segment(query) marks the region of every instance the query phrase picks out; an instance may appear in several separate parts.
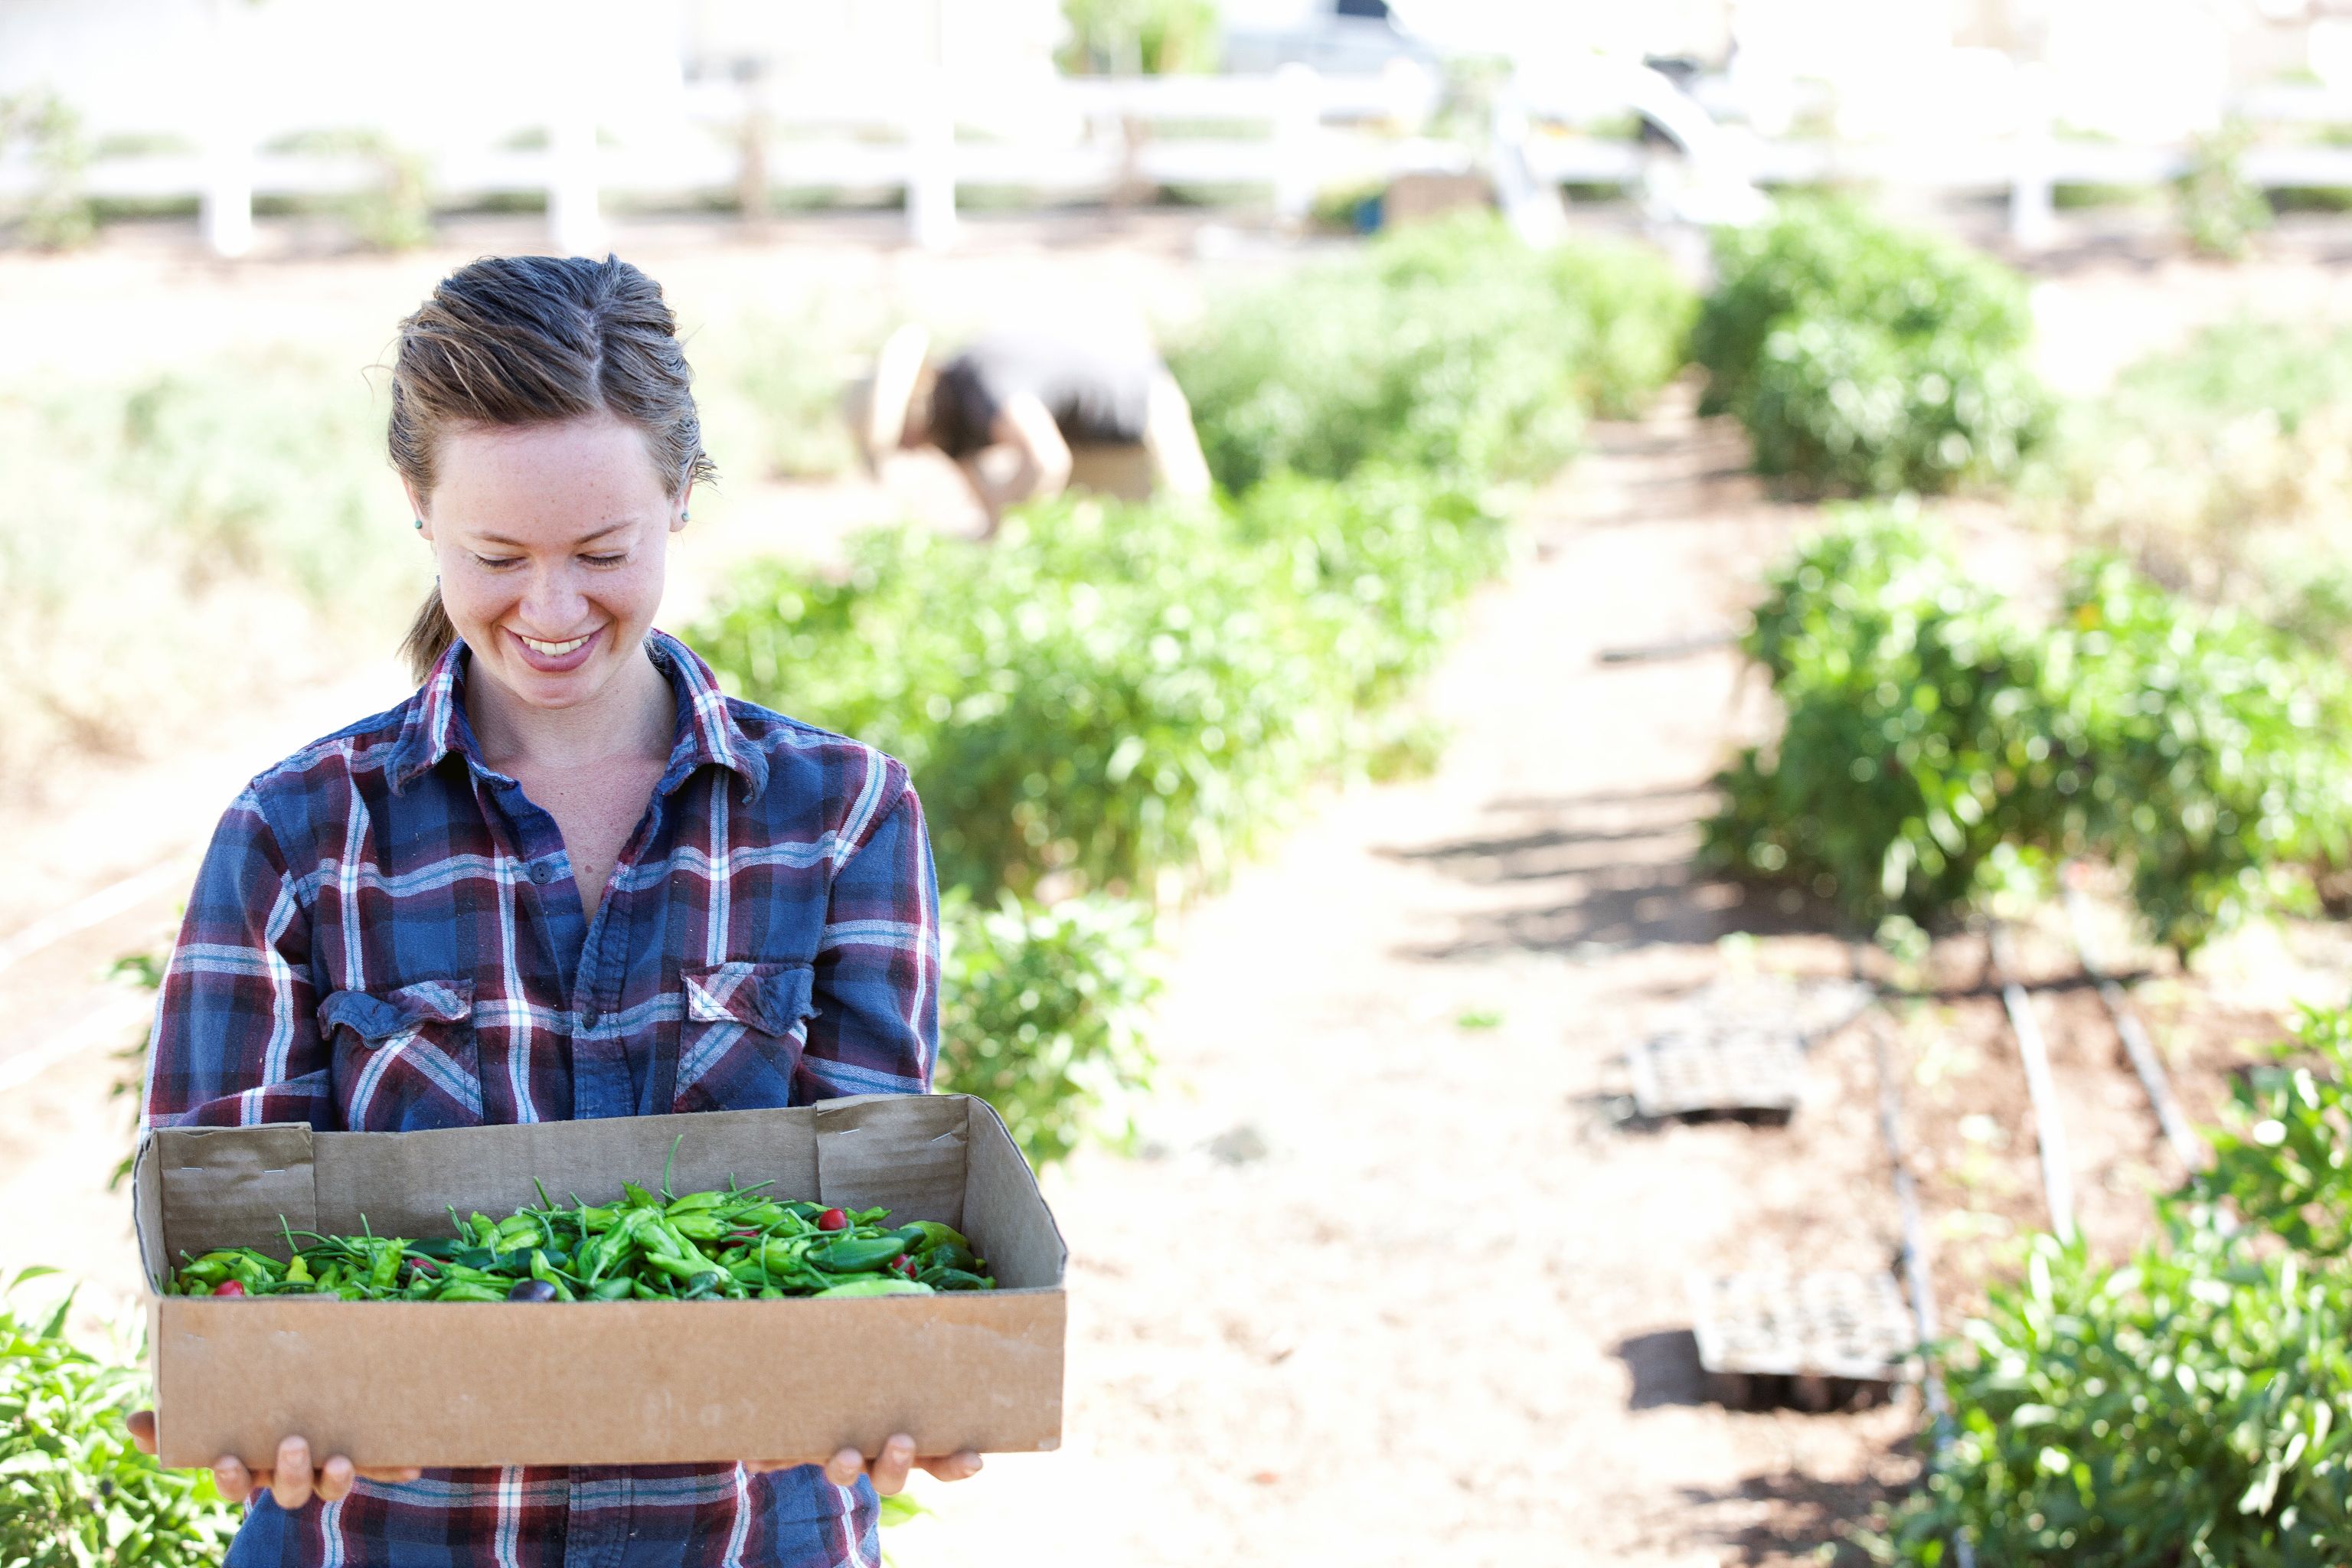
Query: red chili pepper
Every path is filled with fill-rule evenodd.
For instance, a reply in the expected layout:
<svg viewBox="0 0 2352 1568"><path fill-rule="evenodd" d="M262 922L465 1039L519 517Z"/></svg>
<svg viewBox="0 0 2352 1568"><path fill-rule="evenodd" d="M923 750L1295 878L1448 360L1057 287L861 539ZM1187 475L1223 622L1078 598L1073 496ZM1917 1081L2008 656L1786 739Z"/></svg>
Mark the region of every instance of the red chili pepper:
<svg viewBox="0 0 2352 1568"><path fill-rule="evenodd" d="M241 1297L247 1294L246 1287L237 1279L232 1279L224 1280L214 1289L211 1294L216 1297Z"/></svg>
<svg viewBox="0 0 2352 1568"><path fill-rule="evenodd" d="M815 1223L819 1230L828 1232L839 1231L849 1227L849 1220L845 1212L838 1207L825 1209L818 1215Z"/></svg>
<svg viewBox="0 0 2352 1568"><path fill-rule="evenodd" d="M913 1258L902 1255L887 1266L889 1269L910 1279L916 1274L916 1265Z"/></svg>
<svg viewBox="0 0 2352 1568"><path fill-rule="evenodd" d="M758 1239L764 1234L755 1229L739 1229L729 1231L729 1239L738 1241Z"/></svg>
<svg viewBox="0 0 2352 1568"><path fill-rule="evenodd" d="M412 1258L408 1260L415 1268L421 1272L430 1273L436 1271L437 1266L433 1259L419 1256Z"/></svg>

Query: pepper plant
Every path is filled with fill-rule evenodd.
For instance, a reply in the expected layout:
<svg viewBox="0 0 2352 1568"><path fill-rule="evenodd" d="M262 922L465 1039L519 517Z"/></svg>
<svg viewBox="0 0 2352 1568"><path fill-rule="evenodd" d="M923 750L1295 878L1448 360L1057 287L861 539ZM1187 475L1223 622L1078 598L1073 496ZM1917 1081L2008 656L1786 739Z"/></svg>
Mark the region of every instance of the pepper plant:
<svg viewBox="0 0 2352 1568"><path fill-rule="evenodd" d="M2212 1169L2159 1204L2160 1236L2120 1266L2095 1259L2083 1244L2033 1237L2021 1282L1991 1291L1989 1310L1937 1353L1953 1403L1956 1436L1923 1490L1900 1510L1881 1552L1927 1564L1948 1562L1948 1541L1965 1530L1980 1560L2032 1568L2169 1568L2183 1564L2263 1568L2326 1568L2352 1558L2352 1268L2344 1226L2352 1142L2344 1085L2352 1072L2352 1015L2327 1008L2305 1012L2280 1061L2236 1080Z"/></svg>
<svg viewBox="0 0 2352 1568"><path fill-rule="evenodd" d="M1969 575L1916 509L1858 510L1801 549L1771 576L1742 646L1768 675L1786 717L1775 741L1744 750L1718 777L1724 804L1704 830L1705 859L1729 874L1807 886L1865 930L1895 914L1924 924L1954 915L2000 881L2076 854L2105 858L2127 872L2136 906L2152 934L2185 952L2253 913L2310 907L2316 876L2352 864L2352 681L2332 658L2243 617L2188 604L2111 560L2079 563L2050 625L2032 625Z"/></svg>
<svg viewBox="0 0 2352 1568"><path fill-rule="evenodd" d="M72 1343L65 1334L70 1295L43 1315L26 1315L16 1292L28 1281L53 1271L26 1268L0 1289L0 1563L7 1568L194 1567L220 1563L236 1525L236 1512L219 1498L209 1471L165 1471L135 1448L123 1426L124 1415L145 1400L140 1369L103 1360Z"/></svg>
<svg viewBox="0 0 2352 1568"><path fill-rule="evenodd" d="M1690 355L1708 374L1701 412L1735 414L1751 434L1757 468L1812 489L1866 495L1947 490L1965 482L2006 482L2046 436L2050 405L2023 360L2032 323L2021 280L1998 264L1957 244L1887 226L1848 202L1788 203L1769 224L1719 232L1716 244L1717 286L1705 300L1690 337Z"/></svg>

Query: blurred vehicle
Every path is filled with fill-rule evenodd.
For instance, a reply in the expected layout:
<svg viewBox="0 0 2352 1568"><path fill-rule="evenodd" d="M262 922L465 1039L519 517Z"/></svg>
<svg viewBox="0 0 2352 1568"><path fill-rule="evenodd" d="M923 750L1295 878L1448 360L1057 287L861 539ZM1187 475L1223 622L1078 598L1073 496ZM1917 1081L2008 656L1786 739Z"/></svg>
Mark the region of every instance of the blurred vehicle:
<svg viewBox="0 0 2352 1568"><path fill-rule="evenodd" d="M1230 7L1224 31L1223 69L1233 74L1265 74L1289 64L1304 65L1331 76L1377 76L1402 60L1433 72L1440 68L1441 54L1432 44L1398 25L1386 0L1317 0L1313 4L1295 5L1289 20L1251 24L1234 19L1234 13L1249 8Z"/></svg>

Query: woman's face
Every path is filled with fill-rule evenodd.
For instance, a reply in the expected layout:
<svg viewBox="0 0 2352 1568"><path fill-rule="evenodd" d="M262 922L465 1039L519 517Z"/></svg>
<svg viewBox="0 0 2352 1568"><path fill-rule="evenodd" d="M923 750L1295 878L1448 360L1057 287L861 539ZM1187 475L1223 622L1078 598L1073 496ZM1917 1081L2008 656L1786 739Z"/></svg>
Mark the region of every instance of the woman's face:
<svg viewBox="0 0 2352 1568"><path fill-rule="evenodd" d="M641 430L614 416L601 414L563 422L517 426L476 426L444 433L436 449L436 484L429 497L410 496L437 562L444 610L473 655L473 668L531 707L561 710L587 701L636 658L663 595L667 534L683 528L688 495L667 495Z"/></svg>

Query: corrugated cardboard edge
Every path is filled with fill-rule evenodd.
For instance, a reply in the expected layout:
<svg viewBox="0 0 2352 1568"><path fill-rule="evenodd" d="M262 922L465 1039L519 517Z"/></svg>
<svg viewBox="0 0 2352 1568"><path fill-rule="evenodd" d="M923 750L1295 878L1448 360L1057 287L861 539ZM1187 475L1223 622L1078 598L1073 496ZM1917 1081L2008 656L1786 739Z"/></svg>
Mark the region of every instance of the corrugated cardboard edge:
<svg viewBox="0 0 2352 1568"><path fill-rule="evenodd" d="M1016 1238L990 1259L1006 1282L996 1296L1026 1300L1019 1317L1034 1324L1033 1345L1050 1358L1050 1365L1033 1362L1036 1376L1051 1375L1051 1388L1036 1387L1047 1402L1035 1407L1019 1441L1023 1447L1048 1450L1058 1447L1065 1384L1067 1247L1028 1166L997 1114L983 1101L961 1096L939 1096L912 1117L923 1128L917 1150L936 1149L963 1167L961 1186L967 1209L1013 1202L1032 1216L994 1238ZM173 1256L171 1170L197 1173L202 1191L233 1197L232 1208L249 1212L281 1205L289 1219L310 1216L322 1200L310 1128L297 1124L276 1124L264 1128L159 1130L144 1138L134 1163L134 1226L152 1290L160 1288ZM223 1335L214 1348L225 1352L229 1342L251 1341L231 1363L250 1367L252 1356L270 1354L264 1342L319 1313L340 1311L338 1303L289 1298L284 1318L266 1332L262 1314L278 1318L268 1303L173 1302L172 1329L165 1324L166 1298L151 1293L147 1313L159 1392L163 1386L162 1361L166 1342ZM857 1096L805 1108L819 1129L837 1136L855 1136L867 1127L859 1109L878 1101L895 1101L892 1120L908 1121L910 1096ZM814 1325L810 1313L832 1321L841 1309L884 1308L884 1315L861 1314L858 1322L877 1322L902 1315L887 1311L893 1303L760 1303L762 1322L778 1321L765 1313L783 1312L782 1322ZM184 1141L225 1134L236 1135L230 1148L207 1152L233 1157L204 1166L173 1164ZM205 1440L193 1431L184 1444L163 1414L163 1446L167 1463L206 1463L210 1457L180 1452ZM951 1317L978 1316L1008 1326L1014 1320L986 1309L984 1298L947 1307ZM374 1310L406 1314L431 1310L435 1323L457 1321L446 1314L466 1310L445 1306L389 1304ZM343 1139L408 1138L409 1134L320 1134L317 1152L321 1157ZM636 1314L636 1304L559 1310ZM207 1230L219 1227L207 1201L193 1205ZM640 1462L680 1462L685 1457L675 1452L650 1454ZM722 1304L702 1303L668 1310L723 1311ZM269 1221L238 1220L275 1231L274 1208ZM508 1323L504 1308L494 1308L500 1315L487 1321L502 1327ZM216 1399L233 1399L226 1384L215 1389ZM819 1180L824 1176L823 1136L819 1137ZM267 1462L267 1453L257 1450L248 1462ZM1013 1435L1002 1429L992 1436L1000 1441ZM207 1245L226 1237L202 1236ZM642 1304L647 1310L661 1311L658 1304ZM761 1114L718 1112L711 1116ZM845 1429L842 1438L860 1440Z"/></svg>

